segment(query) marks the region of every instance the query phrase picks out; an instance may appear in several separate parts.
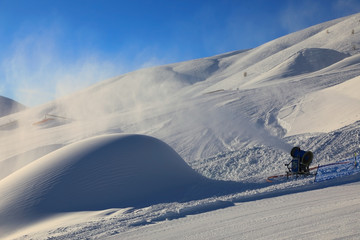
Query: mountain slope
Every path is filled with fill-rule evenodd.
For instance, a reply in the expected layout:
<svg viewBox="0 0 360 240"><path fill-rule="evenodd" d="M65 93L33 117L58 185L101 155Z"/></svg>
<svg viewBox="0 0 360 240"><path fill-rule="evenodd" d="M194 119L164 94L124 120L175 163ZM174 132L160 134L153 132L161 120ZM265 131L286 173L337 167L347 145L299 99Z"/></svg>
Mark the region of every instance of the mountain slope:
<svg viewBox="0 0 360 240"><path fill-rule="evenodd" d="M39 141L48 145L57 145L68 144L100 133L115 132L140 133L155 136L167 142L188 162L203 158L211 157L220 152L230 151L257 144L269 144L266 135L273 135L279 138L286 135L290 125L298 122L281 121L280 110L299 104L305 96L354 78L360 74L358 49L351 48L351 44L355 45L360 43L359 15L353 15L348 17L317 25L275 40L251 50L235 52L212 57L140 70L101 82L89 88L41 106L32 109L15 117L21 120L18 131L23 138L32 139L35 135ZM2 158L7 159L17 156L19 147L25 152L40 148L37 142L17 144L18 140L14 138L3 143L2 149L7 149ZM42 125L30 126L41 120L48 115L59 116ZM320 132L325 130L320 128L312 128L311 132ZM330 56L327 62L319 63L324 58ZM336 126L345 127L345 122ZM305 61L301 56L305 53ZM39 135L38 131L45 133Z"/></svg>
<svg viewBox="0 0 360 240"><path fill-rule="evenodd" d="M15 101L5 97L0 96L0 117L1 117L14 113L24 110L26 107L23 105Z"/></svg>
<svg viewBox="0 0 360 240"><path fill-rule="evenodd" d="M5 223L9 218L30 220L26 224L32 224L31 215L41 215L44 201L58 207L58 215L46 213L54 222L68 217L80 225L70 227L66 221L57 231L45 230L53 237L74 237L78 231L80 237L96 236L101 237L160 221L231 206L240 201L269 198L298 191L306 191L329 186L312 184L311 178L270 185L263 180L268 176L281 173L285 170L284 164L290 160L289 151L293 145L315 152L314 164L333 162L358 151L360 124L358 97L360 66L360 13L351 16L320 24L280 38L253 49L232 52L211 57L140 70L100 82L86 89L37 107L11 115L17 126L0 131L0 191L9 198L1 199L0 222ZM105 189L117 188L122 180L137 182L136 188L146 191L159 190L161 194L138 196L135 198L159 197L157 204L147 203L146 207L104 204L91 208L93 196L74 189L71 180L79 184L81 189L98 191L104 178L108 179ZM156 169L145 160L153 153L161 154L164 149L155 147L144 153L138 142L126 143L126 149L116 144L106 151L84 139L99 139L101 135L124 134L151 135L165 142L179 154L170 154L169 160L155 157ZM164 201L169 198L164 187L171 177L177 176L182 190L188 189L185 202ZM122 175L119 165L114 163L121 148L128 155L141 155L138 165L128 171L129 175ZM196 185L199 177L198 173L214 180L225 188L206 186L204 190ZM72 191L79 201L75 207L71 205L71 200L63 202L56 194L62 192L64 196ZM162 174L167 175L148 187L143 175L153 179ZM108 195L120 202L124 199L116 190L102 195ZM104 231L99 221L110 218ZM100 164L103 157L111 162L110 166ZM200 195L200 199L195 198L196 192L214 193L209 190L217 193ZM80 214L77 210L96 210L100 210ZM333 186L349 181L345 180L329 184ZM177 159L182 164L174 166L172 161ZM14 219L13 229L21 228ZM84 179L89 180L94 188L84 183ZM90 215L95 219L93 223L87 222ZM38 224L47 229L46 221ZM51 189L55 191L54 195L47 194ZM92 158L93 149L99 149ZM125 207L122 209L107 209L113 207ZM289 208L285 215L291 215ZM10 210L19 215L12 215Z"/></svg>
<svg viewBox="0 0 360 240"><path fill-rule="evenodd" d="M286 107L280 111L279 117L283 122L284 126L292 126L287 131L288 135L301 134L311 132L330 132L353 123L360 119L360 97L359 93L360 85L360 77L356 77L343 83L306 95L298 104L291 107L292 108Z"/></svg>
<svg viewBox="0 0 360 240"><path fill-rule="evenodd" d="M272 71L282 73L278 76L272 77L275 78L283 78L290 77L306 73L314 72L322 69L340 61L349 56L349 55L333 50L329 49L313 48L306 48L308 49L303 49L293 55L283 63L271 70Z"/></svg>

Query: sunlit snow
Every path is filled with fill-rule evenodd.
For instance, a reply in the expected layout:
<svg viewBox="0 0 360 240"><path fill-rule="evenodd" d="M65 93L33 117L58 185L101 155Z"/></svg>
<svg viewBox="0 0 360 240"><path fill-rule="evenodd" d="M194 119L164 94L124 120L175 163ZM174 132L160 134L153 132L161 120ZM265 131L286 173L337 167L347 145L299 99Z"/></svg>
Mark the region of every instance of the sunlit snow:
<svg viewBox="0 0 360 240"><path fill-rule="evenodd" d="M360 13L314 26L274 40L256 48L226 53L211 57L139 70L100 82L88 88L36 107L27 108L9 99L0 98L0 239L206 239L323 239L336 238L355 239L359 236L360 188L358 175L317 183L311 178L282 180L272 183L265 182L268 176L285 173L285 164L290 161L290 149L295 145L314 153L314 165L329 163L353 156L360 151L360 56Z"/></svg>

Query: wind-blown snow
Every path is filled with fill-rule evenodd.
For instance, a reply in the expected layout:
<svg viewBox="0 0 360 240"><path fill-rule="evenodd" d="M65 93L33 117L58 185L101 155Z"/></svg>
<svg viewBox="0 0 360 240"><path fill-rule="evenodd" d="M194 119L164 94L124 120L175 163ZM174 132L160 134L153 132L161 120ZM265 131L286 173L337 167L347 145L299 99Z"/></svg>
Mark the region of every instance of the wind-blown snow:
<svg viewBox="0 0 360 240"><path fill-rule="evenodd" d="M215 239L225 236L231 239L263 237L270 233L275 238L289 237L279 227L280 223L292 222L293 206L303 204L299 200L284 209L271 201L286 201L289 193L298 193L298 199L305 198L318 188L319 197L310 199L311 209L319 198L326 205L327 186L334 190L346 186L340 201L344 202L344 207L334 204L329 207L330 216L340 221L339 225L330 225L340 229L336 236L348 238L359 233L357 229L344 227L347 219L358 219L358 209L352 212L346 208L358 203L358 198L350 202L345 200L358 186L358 176L319 184L310 178L269 184L265 177L285 172L284 163L290 162L289 150L294 146L314 152L314 165L332 162L359 153L360 139L359 79L360 73L360 13L320 24L280 38L253 49L232 52L211 57L140 70L100 82L86 89L48 103L0 118L0 197L0 217L0 233L15 231L9 238L105 238L124 236L135 238L144 225L146 239L173 235L161 228L166 220L186 218L190 215L210 211L201 229L189 231L209 238L205 233L213 233ZM228 231L232 236L224 234L228 220L240 218L243 212L251 212L258 209L254 219L244 231ZM318 224L317 238L326 238L331 232L325 224ZM188 229L181 221L170 225L178 234ZM271 216L285 210L274 224L266 224L262 212L272 221ZM305 213L297 211L301 219L320 220L310 211ZM240 202L245 203L245 211L223 210ZM267 229L257 234L251 232L257 221ZM237 230L239 225L246 225L247 220L231 221L230 227ZM160 229L165 235L151 232L154 223L160 223ZM118 156L131 156L139 162L128 161L119 160ZM220 231L209 231L219 223ZM217 208L220 214L211 218ZM194 221L207 214L193 217ZM320 209L317 213L325 213Z"/></svg>

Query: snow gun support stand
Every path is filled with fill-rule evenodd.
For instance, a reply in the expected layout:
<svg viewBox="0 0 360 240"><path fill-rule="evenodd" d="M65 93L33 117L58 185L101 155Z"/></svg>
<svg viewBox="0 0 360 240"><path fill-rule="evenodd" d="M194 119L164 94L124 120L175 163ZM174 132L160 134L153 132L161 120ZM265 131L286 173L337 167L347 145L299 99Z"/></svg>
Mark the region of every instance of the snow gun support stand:
<svg viewBox="0 0 360 240"><path fill-rule="evenodd" d="M288 164L284 164L287 166L288 170L286 173L287 179L290 175L294 175L297 177L300 175L306 175L304 176L310 175L310 171L311 169L309 167L312 162L313 158L313 153L310 151L304 151L302 150L298 147L293 147L290 153L293 158Z"/></svg>

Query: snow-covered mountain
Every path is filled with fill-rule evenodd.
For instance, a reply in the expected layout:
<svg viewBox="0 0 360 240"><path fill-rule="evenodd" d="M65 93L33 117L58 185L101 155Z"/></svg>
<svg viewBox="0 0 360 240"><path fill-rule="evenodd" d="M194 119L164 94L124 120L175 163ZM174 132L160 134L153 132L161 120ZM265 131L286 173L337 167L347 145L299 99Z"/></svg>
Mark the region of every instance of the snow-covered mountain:
<svg viewBox="0 0 360 240"><path fill-rule="evenodd" d="M292 146L298 145L315 153L314 164L324 164L350 156L359 151L360 123L360 13L320 24L272 41L253 49L232 52L211 57L139 70L100 82L86 89L48 103L0 118L0 195L5 197L0 198L0 237L42 238L46 237L71 238L104 238L143 226L168 219L176 219L191 214L232 206L239 202L279 196L289 193L302 192L359 180L359 176L331 184L312 184L309 179L270 184L264 181L267 176L284 172L284 164L290 160L289 152ZM353 229L351 234L360 234L359 230ZM13 122L17 123L9 127L4 127ZM349 219L357 218L349 213ZM331 210L338 211L335 205Z"/></svg>
<svg viewBox="0 0 360 240"><path fill-rule="evenodd" d="M11 99L1 96L0 97L0 117L4 117L4 116L18 112L26 109L27 108L23 105Z"/></svg>

